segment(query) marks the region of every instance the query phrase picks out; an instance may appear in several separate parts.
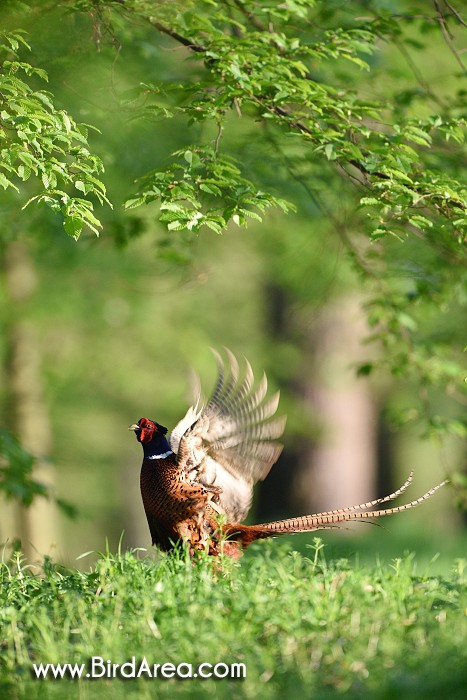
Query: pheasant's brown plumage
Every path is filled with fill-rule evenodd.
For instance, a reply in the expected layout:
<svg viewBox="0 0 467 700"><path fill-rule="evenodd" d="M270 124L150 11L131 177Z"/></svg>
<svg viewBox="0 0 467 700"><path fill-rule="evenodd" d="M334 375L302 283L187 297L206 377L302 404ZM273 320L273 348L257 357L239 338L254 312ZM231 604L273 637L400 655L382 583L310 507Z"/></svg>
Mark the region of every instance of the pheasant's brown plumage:
<svg viewBox="0 0 467 700"><path fill-rule="evenodd" d="M192 521L199 523L200 515L206 507L209 500L209 495L201 485L188 483L180 471L174 454L168 458L163 460L154 469L154 461L147 459L143 460L140 478L140 483L143 502L153 542L164 550L170 550L173 542L177 541L183 533L183 524Z"/></svg>
<svg viewBox="0 0 467 700"><path fill-rule="evenodd" d="M267 381L265 375L256 389L249 362L243 379L239 379L239 366L233 354L226 350L229 361L228 371L221 357L216 352L219 374L213 394L204 406L199 398L175 428L167 442L165 435L168 430L156 422L145 418L130 426L144 450L140 481L142 497L153 544L168 552L181 540L188 541L191 551L206 550L213 555L223 553L236 558L253 541L285 534L333 528L344 522L376 518L409 509L430 498L445 482L438 485L419 498L401 506L377 510L368 510L394 499L406 490L412 479L412 474L397 491L383 498L337 510L251 526L240 524L247 514L251 503L254 483L266 477L283 448L276 440L282 435L285 418L274 418L278 404L278 393L267 400Z"/></svg>

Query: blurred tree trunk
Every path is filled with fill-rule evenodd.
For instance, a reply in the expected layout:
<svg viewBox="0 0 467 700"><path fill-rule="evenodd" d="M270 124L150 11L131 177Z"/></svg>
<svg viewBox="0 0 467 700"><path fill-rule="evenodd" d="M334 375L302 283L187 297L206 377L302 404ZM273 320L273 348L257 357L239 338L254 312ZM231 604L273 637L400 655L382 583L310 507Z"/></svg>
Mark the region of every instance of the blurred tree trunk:
<svg viewBox="0 0 467 700"><path fill-rule="evenodd" d="M304 328L303 319L297 324L285 290L273 285L267 288L268 313L271 342L285 341L300 346L305 361L288 387L296 396L296 404L302 406L305 424L309 420L309 430L305 427L303 435L288 443L286 449L261 490L257 510L260 521L300 512L314 512L365 501L374 497L377 489L378 415L377 407L366 382L355 377L355 364L368 356L368 348L362 349L360 342L365 333L364 321L357 298L341 298L321 310L320 318L315 319L311 330L306 336L295 331L295 327Z"/></svg>
<svg viewBox="0 0 467 700"><path fill-rule="evenodd" d="M287 426L284 437L286 446L279 459L268 475L266 481L257 485L254 507L254 515L250 516L254 521L261 522L276 519L289 515L293 512L296 505L291 485L301 458L302 448L301 441L288 439ZM291 302L288 292L283 286L274 282L269 282L264 288L265 306L265 335L272 345L282 343L293 342ZM289 394L299 396L300 390L300 384L296 377L286 373L286 382Z"/></svg>
<svg viewBox="0 0 467 700"><path fill-rule="evenodd" d="M305 407L309 406L316 416L320 436L316 443L305 446L302 453L300 467L293 484L296 501L303 510L311 509L319 511L366 501L374 498L377 488L377 459L378 413L376 404L365 381L355 376L355 365L368 356L368 349L362 349L361 340L365 334L364 320L358 301L355 297L337 299L314 325L309 338L311 373L304 376L303 394Z"/></svg>
<svg viewBox="0 0 467 700"><path fill-rule="evenodd" d="M48 412L44 402L41 381L41 360L40 347L34 326L29 319L27 310L36 287L36 275L34 265L26 244L16 241L8 243L3 266L8 309L6 366L5 371L7 412L9 428L20 440L24 448L37 458L34 479L53 487L54 475L52 467L45 461L51 446L51 432ZM17 506L15 536L21 539L23 552L29 560L49 551L51 544L56 542L57 532L55 507L47 500L39 497L30 508Z"/></svg>

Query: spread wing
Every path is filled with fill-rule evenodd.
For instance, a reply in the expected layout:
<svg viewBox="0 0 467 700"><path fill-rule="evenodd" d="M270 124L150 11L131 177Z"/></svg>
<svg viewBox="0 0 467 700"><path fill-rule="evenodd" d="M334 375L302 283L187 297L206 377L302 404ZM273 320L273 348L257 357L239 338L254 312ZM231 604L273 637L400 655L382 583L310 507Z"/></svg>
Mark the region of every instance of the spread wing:
<svg viewBox="0 0 467 700"><path fill-rule="evenodd" d="M214 390L209 400L203 405L200 398L175 428L170 437L171 448L178 456L178 463L187 473L191 480L200 482L206 486L220 487L222 491L218 498L220 509L232 521L239 522L245 518L251 504L254 483L265 478L282 451L282 445L276 441L282 435L286 417L274 418L279 400L279 392L267 398L267 380L265 375L255 388L253 371L247 361L245 373L240 377L238 361L230 351L226 349L227 365L219 354L213 350L218 366L218 376Z"/></svg>

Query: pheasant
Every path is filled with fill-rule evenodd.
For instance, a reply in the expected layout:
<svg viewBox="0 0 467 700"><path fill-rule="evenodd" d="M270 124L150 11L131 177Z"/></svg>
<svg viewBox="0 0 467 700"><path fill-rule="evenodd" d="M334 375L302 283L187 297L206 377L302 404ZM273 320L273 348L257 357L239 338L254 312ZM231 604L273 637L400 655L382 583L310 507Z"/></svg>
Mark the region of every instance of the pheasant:
<svg viewBox="0 0 467 700"><path fill-rule="evenodd" d="M246 370L240 378L238 361L227 349L228 367L218 352L214 352L218 367L218 376L212 395L206 403L202 403L201 395L167 438L167 427L145 417L129 427L143 447L143 459L140 478L141 493L153 544L168 552L181 541L188 541L191 555L200 550L205 550L211 555L225 554L236 559L248 545L257 540L285 534L314 531L337 527L344 522L376 518L409 509L430 498L445 482L439 484L420 497L404 505L377 510L368 510L394 499L405 491L412 480L412 473L400 488L388 496L350 507L256 525L240 524L247 516L252 500L254 484L265 478L281 453L283 447L278 441L285 427L285 417L275 417L279 401L279 392L268 398L266 374L255 388L252 367L246 360Z"/></svg>

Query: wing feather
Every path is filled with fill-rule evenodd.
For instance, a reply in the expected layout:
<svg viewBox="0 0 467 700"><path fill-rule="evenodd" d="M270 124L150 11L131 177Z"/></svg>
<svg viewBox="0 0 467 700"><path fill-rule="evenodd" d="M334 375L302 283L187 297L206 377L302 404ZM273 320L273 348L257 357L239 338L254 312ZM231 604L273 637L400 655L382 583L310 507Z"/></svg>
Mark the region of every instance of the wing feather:
<svg viewBox="0 0 467 700"><path fill-rule="evenodd" d="M211 397L203 406L199 393L195 403L175 428L170 438L171 448L177 453L180 466L185 469L192 479L207 485L219 486L222 490L219 499L221 509L232 519L239 521L245 518L251 504L253 487L256 482L265 478L282 451L282 445L277 441L283 433L286 417L275 417L279 401L279 392L266 399L268 385L265 373L255 388L253 371L248 360L242 377L237 359L230 350L225 349L227 363L217 351L213 351L218 367L218 375Z"/></svg>

